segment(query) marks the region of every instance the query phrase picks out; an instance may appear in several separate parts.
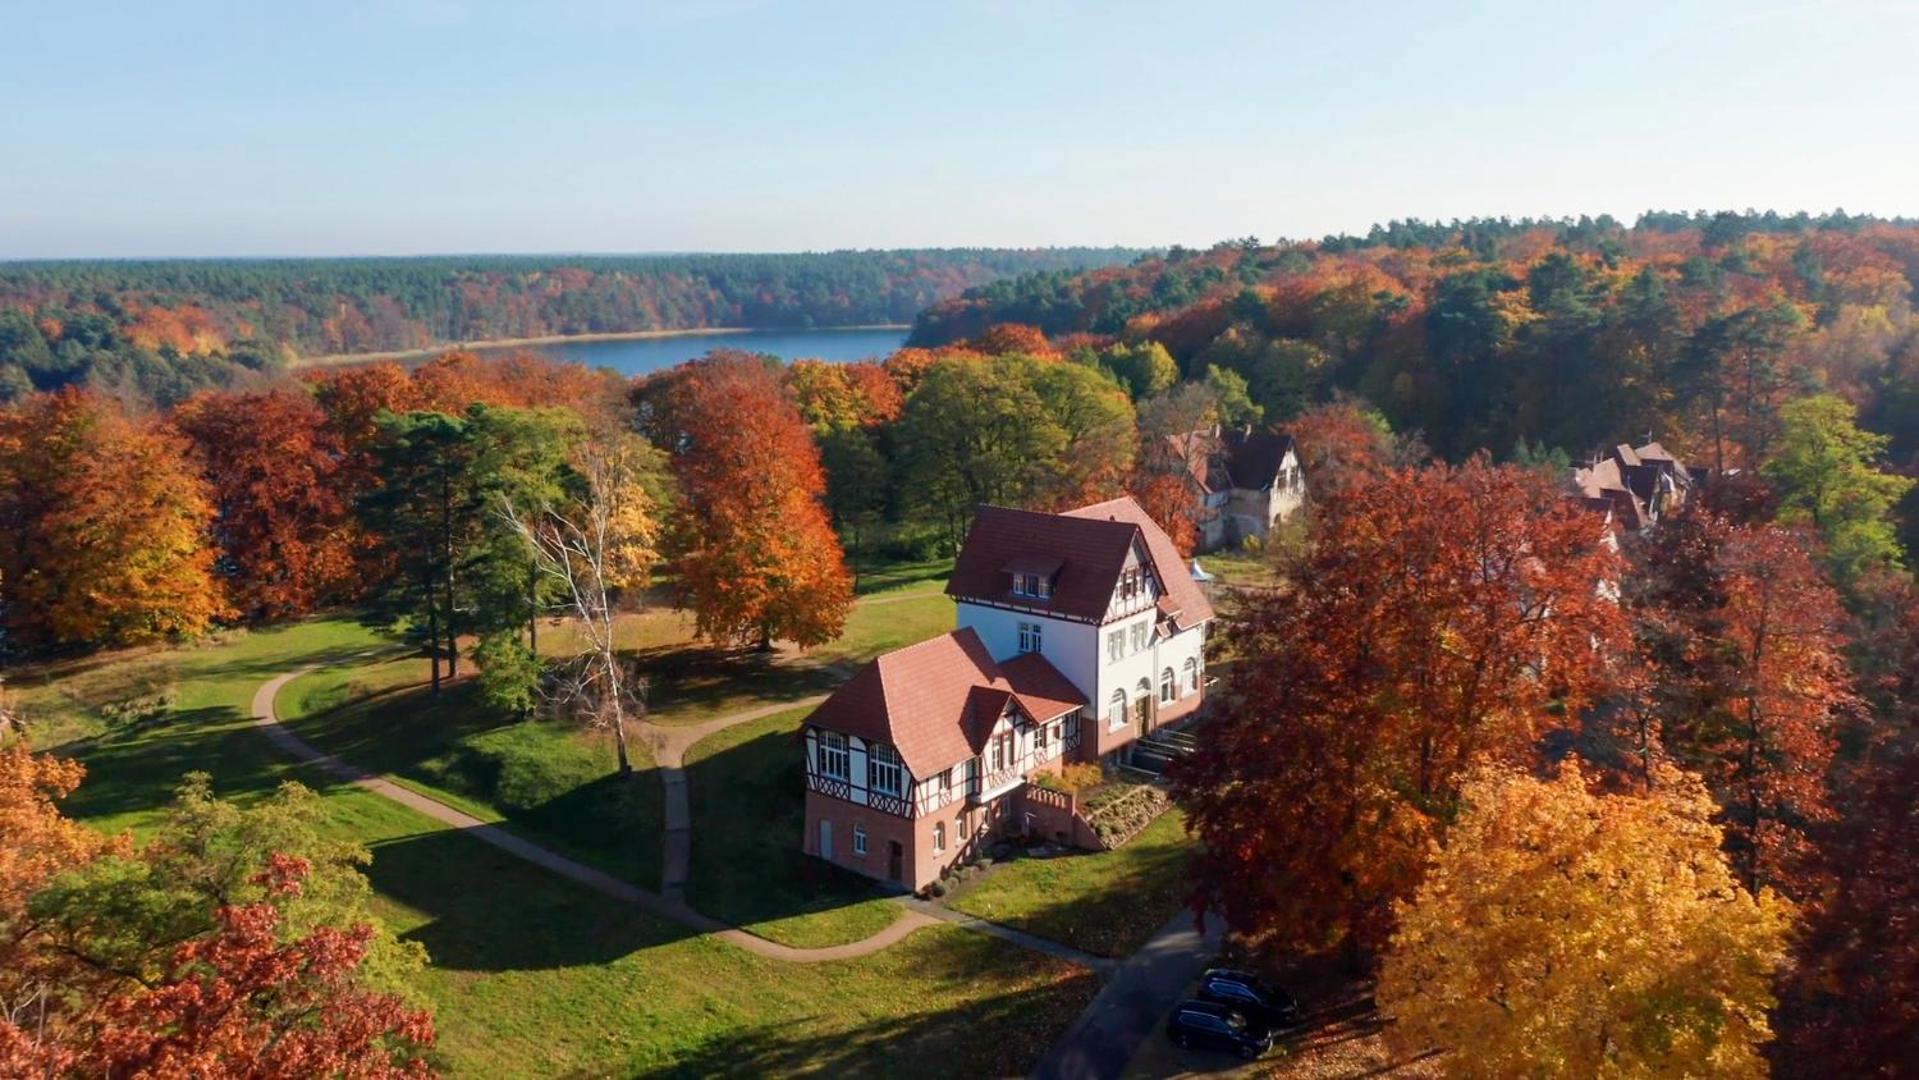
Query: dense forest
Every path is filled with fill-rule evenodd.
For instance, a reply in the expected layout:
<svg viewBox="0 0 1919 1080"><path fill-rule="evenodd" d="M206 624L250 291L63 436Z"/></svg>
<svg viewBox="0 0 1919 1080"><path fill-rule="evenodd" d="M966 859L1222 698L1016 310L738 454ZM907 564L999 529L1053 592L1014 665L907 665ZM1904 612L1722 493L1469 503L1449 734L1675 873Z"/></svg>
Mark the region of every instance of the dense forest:
<svg viewBox="0 0 1919 1080"><path fill-rule="evenodd" d="M757 255L519 256L261 260L55 261L0 264L0 400L80 382L170 402L206 386L223 385L300 357L412 349L447 343L576 334L722 327L779 328L904 323L935 302L1012 274L1069 272L1127 261L1138 253L1121 249L1059 248L1022 250L948 249Z"/></svg>
<svg viewBox="0 0 1919 1080"><path fill-rule="evenodd" d="M1866 427L1892 437L1892 459L1919 471L1919 328L1910 305L1919 274L1919 223L1850 216L1648 213L1630 228L1609 218L1392 223L1360 236L1262 245L1252 238L1081 273L1046 271L991 283L922 313L909 344L929 348L971 337L998 323L1030 324L1057 340L1082 335L1162 343L1189 378L1219 367L1244 377L1269 420L1281 420L1336 390L1357 395L1381 411L1396 429L1421 431L1435 450L1454 460L1480 448L1504 455L1524 445L1579 456L1649 431L1713 469L1757 463L1777 435L1779 404L1791 397L1824 387L1854 403Z"/></svg>

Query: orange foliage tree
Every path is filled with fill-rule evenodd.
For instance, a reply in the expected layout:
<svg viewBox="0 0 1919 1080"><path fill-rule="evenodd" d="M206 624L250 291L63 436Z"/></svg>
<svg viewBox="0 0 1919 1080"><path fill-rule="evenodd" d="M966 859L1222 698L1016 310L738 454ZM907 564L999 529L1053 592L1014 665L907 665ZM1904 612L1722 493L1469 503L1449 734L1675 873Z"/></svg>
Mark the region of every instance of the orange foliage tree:
<svg viewBox="0 0 1919 1080"><path fill-rule="evenodd" d="M199 634L226 613L207 536L213 513L208 488L190 462L186 441L160 424L126 415L112 399L70 388L55 394L32 396L0 412L0 519L7 537L0 541L0 590L4 590L7 631L29 645L124 644Z"/></svg>
<svg viewBox="0 0 1919 1080"><path fill-rule="evenodd" d="M419 958L359 918L367 886L352 864L367 857L319 837L324 811L311 793L290 785L260 806L245 811L211 799L203 775L187 784L158 835L137 853L126 836L109 839L62 817L54 801L72 792L84 776L81 766L13 747L0 748L0 1075L199 1076L338 1075L385 1077L429 1075L421 1053L435 1039L430 1017L394 996L369 989L364 969L372 949L384 949L395 973Z"/></svg>
<svg viewBox="0 0 1919 1080"><path fill-rule="evenodd" d="M355 980L374 934L370 927L319 927L291 941L282 941L282 914L272 903L259 903L221 908L216 933L179 946L158 982L107 1001L100 1036L82 1058L83 1069L106 1075L201 1076L352 1076L374 1079L433 1076L420 1052L435 1040L431 1017L395 996L361 989ZM305 861L281 858L273 860L271 890L298 894L306 875Z"/></svg>
<svg viewBox="0 0 1919 1080"><path fill-rule="evenodd" d="M1735 525L1701 510L1663 524L1647 556L1651 587L1631 591L1653 691L1648 709L1657 722L1656 734L1636 733L1630 740L1643 760L1663 754L1703 774L1720 803L1735 867L1748 889L1771 884L1799 897L1810 891L1808 827L1831 818L1828 784L1838 726L1858 705L1843 652L1844 613L1834 589L1821 576L1810 554L1817 541L1806 531L1767 524Z"/></svg>
<svg viewBox="0 0 1919 1080"><path fill-rule="evenodd" d="M217 514L214 532L222 551L220 564L236 607L249 618L266 619L309 613L319 604L341 597L352 581L354 546L351 507L335 479L342 462L341 441L310 394L292 388L259 392L205 392L185 402L172 414L172 423L192 441L195 456L212 489Z"/></svg>
<svg viewBox="0 0 1919 1080"><path fill-rule="evenodd" d="M1223 912L1229 924L1262 945L1314 948L1343 943L1356 957L1383 944L1392 926L1391 904L1418 886L1430 844L1445 832L1466 768L1478 762L1525 764L1535 760L1542 731L1563 726L1610 683L1608 657L1625 638L1625 617L1595 586L1616 576L1616 555L1590 517L1568 506L1548 479L1476 459L1461 467L1390 470L1356 483L1324 507L1313 542L1282 560L1283 589L1245 597L1224 636L1235 670L1198 752L1175 767L1176 790L1202 845L1194 864L1194 905Z"/></svg>
<svg viewBox="0 0 1919 1080"><path fill-rule="evenodd" d="M791 640L806 648L838 637L852 602L852 586L841 548L822 506L825 484L818 450L775 365L748 354L716 352L646 381L636 391L646 423L657 443L669 451L684 505L674 540L684 599L696 612L699 632L710 639L770 647L775 639Z"/></svg>

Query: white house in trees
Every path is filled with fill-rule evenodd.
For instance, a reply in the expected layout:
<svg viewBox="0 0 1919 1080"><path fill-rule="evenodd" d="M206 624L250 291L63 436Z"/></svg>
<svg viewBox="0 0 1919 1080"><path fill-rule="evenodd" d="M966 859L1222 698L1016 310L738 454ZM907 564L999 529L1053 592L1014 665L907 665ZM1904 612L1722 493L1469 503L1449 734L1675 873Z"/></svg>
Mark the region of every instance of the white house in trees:
<svg viewBox="0 0 1919 1080"><path fill-rule="evenodd" d="M956 562L947 590L956 602L958 628L949 634L883 655L858 672L809 717L803 733L807 781L805 851L860 872L918 890L987 838L1006 833L1036 831L1071 837L1070 827L1058 827L1062 797L1027 784L1028 778L1070 762L1111 759L1143 734L1193 714L1204 698L1204 640L1213 610L1163 530L1129 497L1056 514L982 506Z"/></svg>

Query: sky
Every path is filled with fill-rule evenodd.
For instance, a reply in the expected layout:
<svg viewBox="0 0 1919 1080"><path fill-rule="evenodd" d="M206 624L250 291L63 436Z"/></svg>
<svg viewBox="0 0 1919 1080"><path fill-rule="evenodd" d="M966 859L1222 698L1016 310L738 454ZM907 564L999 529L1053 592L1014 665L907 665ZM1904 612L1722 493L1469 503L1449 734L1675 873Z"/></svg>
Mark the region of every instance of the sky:
<svg viewBox="0 0 1919 1080"><path fill-rule="evenodd" d="M746 0L269 2L0 0L0 258L503 252L779 251L908 246L1205 245L1230 237L1315 237L1409 216L1636 214L1646 209L1809 209L1919 216L1919 3L1439 3L994 0Z"/></svg>

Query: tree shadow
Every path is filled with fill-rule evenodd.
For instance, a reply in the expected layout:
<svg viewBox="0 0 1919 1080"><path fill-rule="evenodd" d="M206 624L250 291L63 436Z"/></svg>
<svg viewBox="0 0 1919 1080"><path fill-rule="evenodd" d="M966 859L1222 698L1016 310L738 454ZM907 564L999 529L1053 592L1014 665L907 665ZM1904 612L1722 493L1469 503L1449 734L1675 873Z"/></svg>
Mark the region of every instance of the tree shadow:
<svg viewBox="0 0 1919 1080"><path fill-rule="evenodd" d="M712 916L742 925L823 914L886 896L891 891L871 879L803 853L801 844L805 826L803 750L794 730L783 728L753 737L687 764L686 772L693 827L689 898L695 907Z"/></svg>
<svg viewBox="0 0 1919 1080"><path fill-rule="evenodd" d="M216 775L220 790L250 793L266 792L288 777L290 763L273 751L258 732L253 731L236 708L219 706L173 712L161 721L69 743L56 749L58 756L79 758L87 768L87 780L61 803L63 813L82 820L157 809L168 804L185 774L202 770Z"/></svg>
<svg viewBox="0 0 1919 1080"><path fill-rule="evenodd" d="M676 1062L636 1074L648 1078L727 1076L751 1077L808 1074L852 1077L1025 1075L1096 990L1097 978L1086 974L948 1007L933 1006L905 1017L822 1034L798 1031L798 1022L764 1024L720 1032ZM994 952L1000 964L1006 962L1004 952Z"/></svg>
<svg viewBox="0 0 1919 1080"><path fill-rule="evenodd" d="M754 703L775 703L801 699L836 686L840 677L825 664L809 661L796 663L775 653L694 645L656 646L628 653L646 678L648 700L666 703L660 713L662 723L673 723L680 717L708 717L724 706L736 703L743 696L749 696Z"/></svg>
<svg viewBox="0 0 1919 1080"><path fill-rule="evenodd" d="M389 774L480 803L498 813L510 829L648 890L658 888L663 811L659 778L644 769L623 780L594 754L556 749L555 737L569 740L581 734L575 727L552 722L519 720L480 701L478 683L463 679L433 697L425 683L363 694L300 718L291 726L316 747L369 771Z"/></svg>
<svg viewBox="0 0 1919 1080"><path fill-rule="evenodd" d="M426 920L400 936L424 944L435 967L458 971L491 972L541 970L608 963L640 950L665 945L695 935L694 931L655 917L634 906L597 893L493 847L457 828L413 835L375 844L366 874L376 891L424 916Z"/></svg>

